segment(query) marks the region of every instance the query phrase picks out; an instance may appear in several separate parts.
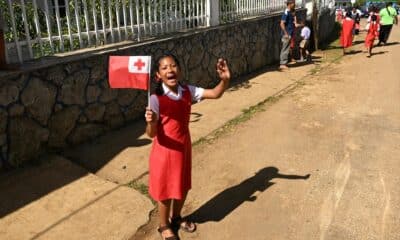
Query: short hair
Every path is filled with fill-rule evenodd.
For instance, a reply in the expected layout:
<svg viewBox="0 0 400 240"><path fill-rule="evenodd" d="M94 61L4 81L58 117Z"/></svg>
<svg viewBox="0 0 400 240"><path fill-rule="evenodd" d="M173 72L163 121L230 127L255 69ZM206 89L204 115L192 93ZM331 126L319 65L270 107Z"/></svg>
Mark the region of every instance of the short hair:
<svg viewBox="0 0 400 240"><path fill-rule="evenodd" d="M291 4L296 2L293 0L288 0L286 1L287 7L290 3Z"/></svg>

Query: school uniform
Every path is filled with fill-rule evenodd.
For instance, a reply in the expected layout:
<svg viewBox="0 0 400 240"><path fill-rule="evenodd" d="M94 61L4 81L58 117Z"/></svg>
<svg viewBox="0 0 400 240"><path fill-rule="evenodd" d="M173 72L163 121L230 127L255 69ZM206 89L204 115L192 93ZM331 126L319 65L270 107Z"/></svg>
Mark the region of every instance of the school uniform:
<svg viewBox="0 0 400 240"><path fill-rule="evenodd" d="M365 46L368 48L372 48L375 40L379 35L379 24L376 22L370 22L368 32L365 39Z"/></svg>
<svg viewBox="0 0 400 240"><path fill-rule="evenodd" d="M159 201L170 199L183 199L185 195L191 188L191 166L192 150L189 126L192 102L197 102L201 100L205 89L189 85L183 86L178 86L178 94L173 93L163 83L162 85L164 92L163 96L152 95L150 99L150 107L156 114L158 119L157 134L154 139L149 162L149 193L154 200Z"/></svg>
<svg viewBox="0 0 400 240"><path fill-rule="evenodd" d="M301 31L301 35L302 39L300 43L300 48L307 49L308 49L309 41L311 35L311 31L309 27L305 26L306 27L303 27Z"/></svg>
<svg viewBox="0 0 400 240"><path fill-rule="evenodd" d="M353 36L354 22L355 21L348 17L344 19L342 23L342 29L340 39L341 46L344 48L347 48L352 46Z"/></svg>

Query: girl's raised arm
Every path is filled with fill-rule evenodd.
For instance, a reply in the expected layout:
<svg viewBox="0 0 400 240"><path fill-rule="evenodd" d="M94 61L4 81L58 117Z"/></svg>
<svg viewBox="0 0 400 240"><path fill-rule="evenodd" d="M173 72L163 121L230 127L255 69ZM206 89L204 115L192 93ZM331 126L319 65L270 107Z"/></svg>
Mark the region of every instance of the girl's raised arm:
<svg viewBox="0 0 400 240"><path fill-rule="evenodd" d="M226 60L220 58L217 63L216 65L216 69L218 76L220 79L220 81L217 86L212 89L205 89L203 93L202 99L217 99L221 97L229 85L231 76L229 68L227 64Z"/></svg>

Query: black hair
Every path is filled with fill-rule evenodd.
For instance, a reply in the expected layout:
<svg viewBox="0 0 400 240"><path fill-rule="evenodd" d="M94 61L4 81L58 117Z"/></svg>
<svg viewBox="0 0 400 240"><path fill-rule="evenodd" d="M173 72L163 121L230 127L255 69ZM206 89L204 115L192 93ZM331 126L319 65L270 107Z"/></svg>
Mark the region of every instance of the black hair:
<svg viewBox="0 0 400 240"><path fill-rule="evenodd" d="M154 71L155 73L159 71L160 63L162 59L169 57L173 59L178 67L179 70L181 68L180 65L179 61L175 55L169 53L165 53L167 54L164 54L157 59L154 65ZM159 96L163 95L164 93L164 91L162 85L162 81L158 79L157 80L155 76L155 80L157 84L155 90L155 94Z"/></svg>
<svg viewBox="0 0 400 240"><path fill-rule="evenodd" d="M347 17L351 17L352 15L353 14L349 11L347 11L345 16Z"/></svg>
<svg viewBox="0 0 400 240"><path fill-rule="evenodd" d="M371 20L374 22L377 21L377 16L375 14L371 16Z"/></svg>
<svg viewBox="0 0 400 240"><path fill-rule="evenodd" d="M392 6L394 4L391 2L387 2L386 5L386 7Z"/></svg>
<svg viewBox="0 0 400 240"><path fill-rule="evenodd" d="M288 6L293 3L295 3L294 0L288 0L286 3L287 7Z"/></svg>

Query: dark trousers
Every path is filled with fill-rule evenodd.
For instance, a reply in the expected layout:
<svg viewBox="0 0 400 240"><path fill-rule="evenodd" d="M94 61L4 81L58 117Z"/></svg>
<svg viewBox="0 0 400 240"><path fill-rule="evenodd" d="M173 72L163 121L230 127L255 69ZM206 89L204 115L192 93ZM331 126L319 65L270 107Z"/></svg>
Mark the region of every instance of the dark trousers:
<svg viewBox="0 0 400 240"><path fill-rule="evenodd" d="M386 43L390 34L391 30L393 25L381 25L380 27L379 40L380 44L381 42Z"/></svg>

